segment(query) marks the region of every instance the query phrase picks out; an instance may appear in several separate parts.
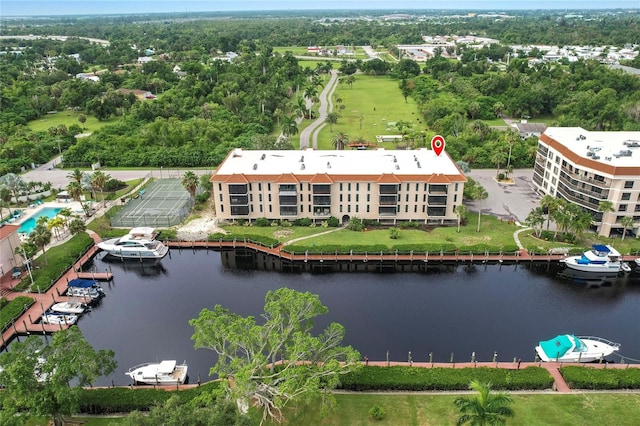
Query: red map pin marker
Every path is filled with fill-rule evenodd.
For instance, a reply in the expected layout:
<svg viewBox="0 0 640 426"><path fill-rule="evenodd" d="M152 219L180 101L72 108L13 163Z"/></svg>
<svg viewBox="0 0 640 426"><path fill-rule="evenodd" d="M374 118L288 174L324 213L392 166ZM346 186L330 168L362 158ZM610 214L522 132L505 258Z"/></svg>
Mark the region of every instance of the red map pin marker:
<svg viewBox="0 0 640 426"><path fill-rule="evenodd" d="M431 143L431 147L432 149L436 154L439 157L444 150L445 148L445 140L442 136L438 135L437 135L432 138Z"/></svg>

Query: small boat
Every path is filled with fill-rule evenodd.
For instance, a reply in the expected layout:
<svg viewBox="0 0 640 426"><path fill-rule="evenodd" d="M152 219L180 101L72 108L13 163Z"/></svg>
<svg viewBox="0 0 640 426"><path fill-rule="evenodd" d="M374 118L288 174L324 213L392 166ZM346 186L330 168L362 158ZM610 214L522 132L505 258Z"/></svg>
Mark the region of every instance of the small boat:
<svg viewBox="0 0 640 426"><path fill-rule="evenodd" d="M569 334L559 335L550 340L540 342L535 348L536 353L541 360L547 362L591 362L601 360L619 350L620 345L599 337L587 336L577 336Z"/></svg>
<svg viewBox="0 0 640 426"><path fill-rule="evenodd" d="M76 323L78 319L78 315L72 315L62 314L55 312L51 311L47 311L42 317L42 322L46 324L51 324L58 325L62 324L71 325Z"/></svg>
<svg viewBox="0 0 640 426"><path fill-rule="evenodd" d="M627 262L621 262L620 265L620 270L625 273L629 273L632 270L630 266Z"/></svg>
<svg viewBox="0 0 640 426"><path fill-rule="evenodd" d="M78 315L83 313L89 308L85 303L81 303L76 301L68 301L66 302L62 302L54 304L50 310L58 313L69 314L74 314Z"/></svg>
<svg viewBox="0 0 640 426"><path fill-rule="evenodd" d="M159 363L149 363L141 364L131 368L125 374L129 376L133 379L135 384L160 385L174 385L183 384L187 377L187 371L188 367L186 361L178 365L175 360L164 360Z"/></svg>
<svg viewBox="0 0 640 426"><path fill-rule="evenodd" d="M128 234L119 238L110 239L104 242L98 243L98 247L112 256L123 259L127 258L132 259L161 259L168 253L169 248L160 242L156 240L157 234L153 228L147 227L132 228Z"/></svg>
<svg viewBox="0 0 640 426"><path fill-rule="evenodd" d="M591 249L585 252L580 256L572 256L564 259L564 264L569 268L585 272L609 273L616 274L620 271L621 265L621 256L619 252L609 245L593 245Z"/></svg>
<svg viewBox="0 0 640 426"><path fill-rule="evenodd" d="M91 303L95 303L101 299L105 294L101 287L94 280L82 279L73 279L68 283L67 296L82 298L84 302L88 300Z"/></svg>

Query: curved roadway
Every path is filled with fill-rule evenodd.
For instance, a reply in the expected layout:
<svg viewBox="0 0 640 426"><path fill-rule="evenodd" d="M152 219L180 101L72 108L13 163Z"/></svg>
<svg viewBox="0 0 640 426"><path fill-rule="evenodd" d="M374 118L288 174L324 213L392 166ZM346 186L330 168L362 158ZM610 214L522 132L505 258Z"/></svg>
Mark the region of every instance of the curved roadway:
<svg viewBox="0 0 640 426"><path fill-rule="evenodd" d="M300 149L304 149L310 147L310 141L311 139L313 149L317 148L317 132L324 126L324 122L328 113L332 108L331 96L334 92L338 77L338 70L331 70L331 77L321 93L319 97L320 101L320 105L318 111L318 118L314 121L300 133Z"/></svg>

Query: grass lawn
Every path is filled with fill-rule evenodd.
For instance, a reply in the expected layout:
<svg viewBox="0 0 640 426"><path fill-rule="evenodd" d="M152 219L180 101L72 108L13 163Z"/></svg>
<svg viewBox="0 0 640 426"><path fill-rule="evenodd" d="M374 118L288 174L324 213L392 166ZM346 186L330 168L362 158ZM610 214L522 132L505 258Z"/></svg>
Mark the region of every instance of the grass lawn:
<svg viewBox="0 0 640 426"><path fill-rule="evenodd" d="M396 395L362 394L336 395L337 404L336 409L322 417L319 404L312 404L296 413L291 412L286 415L288 425L308 424L334 426L346 425L454 425L458 415L453 403L456 395L436 395L414 394ZM640 417L640 394L594 394L558 395L543 394L535 395L513 395L515 416L506 422L511 425L635 425ZM386 414L384 420L378 421L371 419L367 412L374 405L382 406Z"/></svg>
<svg viewBox="0 0 640 426"><path fill-rule="evenodd" d="M503 119L499 118L494 118L496 119L488 120L480 120L489 126L507 126L506 122Z"/></svg>
<svg viewBox="0 0 640 426"><path fill-rule="evenodd" d="M410 96L406 104L398 86L398 82L386 76L379 76L355 75L356 79L351 88L345 83L339 83L334 92L334 100L337 93L342 100L343 109L337 109L341 106L334 103L334 111L338 112L341 116L337 124L333 125L333 131L326 125L320 132L318 138L318 149L333 149L331 142L332 137L339 132L345 132L351 141L361 138L365 141L376 142L375 136L381 134L399 134L398 130L394 128L387 129L387 123L401 121L413 123L415 130L425 126L417 121L421 119L415 102ZM388 144L390 149L394 148L393 144Z"/></svg>
<svg viewBox="0 0 640 426"><path fill-rule="evenodd" d="M312 53L308 53L307 46L300 47L297 46L293 47L274 47L272 51L283 54L287 52L291 52L295 56L317 56ZM354 46L355 55L349 56L348 55L347 59L365 59L369 57L365 52L363 48L359 46ZM326 57L322 56L318 56L319 60L331 59L332 60L338 59L340 60L344 58L344 57L340 55L338 56L330 56ZM324 46L328 49L333 49L333 46Z"/></svg>
<svg viewBox="0 0 640 426"><path fill-rule="evenodd" d="M356 232L348 230L341 230L328 234L306 239L295 243L296 246L306 246L310 247L327 245L346 246L353 242L362 245L386 244L389 250L398 245L429 243L430 244L456 244L462 249L466 246L471 246L479 244L488 244L497 247L514 246L513 234L518 228L514 225L503 222L493 216L482 215L480 233L476 232L477 226L477 214L471 214L467 225L461 227L461 232L457 233L457 227L446 227L436 228L427 232L421 230L407 229L400 229L398 238L394 240L389 237L390 231L386 229L370 230L362 232Z"/></svg>
<svg viewBox="0 0 640 426"><path fill-rule="evenodd" d="M277 239L283 242L293 239L317 234L336 228L310 227L297 227L293 226L289 227L271 227L245 226L232 225L222 227L230 233L237 236L254 235L265 236Z"/></svg>
<svg viewBox="0 0 640 426"><path fill-rule="evenodd" d="M92 132L106 125L114 123L120 120L120 117L112 117L104 121L100 121L92 115L86 115L87 119L83 126L78 120L78 116L82 113L73 113L70 109L53 114L48 114L41 118L32 121L28 123L28 127L35 131L46 131L51 127L63 124L68 127L74 124L76 124L84 128L84 132Z"/></svg>

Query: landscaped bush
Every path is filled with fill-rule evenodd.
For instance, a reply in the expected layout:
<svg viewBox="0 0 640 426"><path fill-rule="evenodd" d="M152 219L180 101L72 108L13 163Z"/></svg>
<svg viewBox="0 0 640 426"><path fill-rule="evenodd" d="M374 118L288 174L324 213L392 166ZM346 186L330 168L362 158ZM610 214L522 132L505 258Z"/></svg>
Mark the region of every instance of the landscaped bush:
<svg viewBox="0 0 640 426"><path fill-rule="evenodd" d="M381 244L379 245L353 245L347 246L325 245L308 246L296 245L287 245L282 251L290 253L302 253L306 252L315 254L324 253L336 253L343 254L358 253L362 254L366 252L371 254L388 253L389 251L386 245Z"/></svg>
<svg viewBox="0 0 640 426"><path fill-rule="evenodd" d="M107 192L113 192L123 188L127 186L125 182L115 179L111 178L113 179L110 179L105 182L104 191Z"/></svg>
<svg viewBox="0 0 640 426"><path fill-rule="evenodd" d="M400 228L403 229L418 229L421 225L421 223L416 221L410 221L408 222L400 222L396 225Z"/></svg>
<svg viewBox="0 0 640 426"><path fill-rule="evenodd" d="M93 415L129 412L136 410L141 411L147 411L154 405L164 402L173 395L178 395L182 401L187 402L204 392L209 392L220 387L220 382L210 382L201 386L192 388L186 390L169 392L163 389L135 389L123 388L89 389L83 390L80 399L80 412Z"/></svg>
<svg viewBox="0 0 640 426"><path fill-rule="evenodd" d="M231 241L244 242L244 241L256 243L269 247L280 245L280 241L274 238L266 236L259 235L243 234L244 235L231 234L216 233L208 235L208 241Z"/></svg>
<svg viewBox="0 0 640 426"><path fill-rule="evenodd" d="M300 219L296 219L293 224L295 225L293 226L302 226L306 227L310 226L313 222L312 219L308 218L302 218Z"/></svg>
<svg viewBox="0 0 640 426"><path fill-rule="evenodd" d="M375 405L369 409L368 412L369 416L373 418L375 420L383 420L386 414L385 411L382 407L378 405Z"/></svg>
<svg viewBox="0 0 640 426"><path fill-rule="evenodd" d="M257 218L255 221L255 225L261 227L266 227L270 226L270 224L269 220L265 217L260 217L262 218Z"/></svg>
<svg viewBox="0 0 640 426"><path fill-rule="evenodd" d="M24 311L25 307L29 307L34 303L34 299L30 297L23 296L19 296L4 305L0 310L0 330L4 330L6 326L19 316Z"/></svg>
<svg viewBox="0 0 640 426"><path fill-rule="evenodd" d="M327 221L328 226L331 227L338 227L340 226L340 222L338 218L333 216L331 216Z"/></svg>
<svg viewBox="0 0 640 426"><path fill-rule="evenodd" d="M579 389L604 390L625 389L640 389L640 369L636 368L630 368L620 369L616 368L602 369L574 366L561 367L560 371L570 388Z"/></svg>
<svg viewBox="0 0 640 426"><path fill-rule="evenodd" d="M341 377L341 389L356 391L394 391L398 390L413 391L444 390L467 390L470 382L476 380L486 383L492 383L494 388L500 390L517 390L521 389L536 390L549 389L552 385L553 379L546 369L538 367L529 367L518 370L512 370L482 367L457 369L449 368L427 368L396 366L390 367L382 367L366 366L355 372L346 374Z"/></svg>

